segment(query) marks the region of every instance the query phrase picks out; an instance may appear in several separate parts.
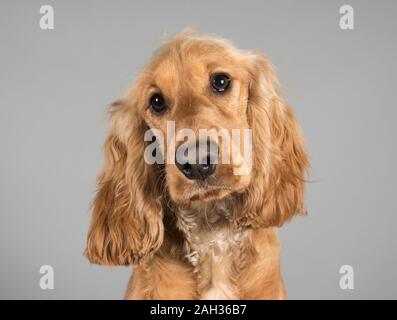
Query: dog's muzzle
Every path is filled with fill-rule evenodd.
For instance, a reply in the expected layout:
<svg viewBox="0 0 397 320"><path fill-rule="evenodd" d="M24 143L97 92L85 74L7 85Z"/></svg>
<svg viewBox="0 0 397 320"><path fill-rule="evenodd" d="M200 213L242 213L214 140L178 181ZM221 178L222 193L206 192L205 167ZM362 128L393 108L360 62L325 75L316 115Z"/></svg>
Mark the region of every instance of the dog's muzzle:
<svg viewBox="0 0 397 320"><path fill-rule="evenodd" d="M176 165L179 170L183 173L186 178L193 180L204 180L210 176L215 173L218 161L218 144L213 141L198 141L187 146L181 145L178 149L176 153Z"/></svg>

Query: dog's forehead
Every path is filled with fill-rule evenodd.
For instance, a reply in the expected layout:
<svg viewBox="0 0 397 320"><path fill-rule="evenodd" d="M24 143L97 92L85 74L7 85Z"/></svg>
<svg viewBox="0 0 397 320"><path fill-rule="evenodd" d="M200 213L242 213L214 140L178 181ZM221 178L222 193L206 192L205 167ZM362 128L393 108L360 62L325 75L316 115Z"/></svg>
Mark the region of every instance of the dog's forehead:
<svg viewBox="0 0 397 320"><path fill-rule="evenodd" d="M185 41L168 44L164 48L160 48L160 53L154 59L154 63L151 64L152 71L151 73L155 80L168 83L171 82L177 82L182 78L186 80L186 77L193 77L205 74L211 69L218 68L227 67L237 63L239 53L238 49L226 44L203 40Z"/></svg>

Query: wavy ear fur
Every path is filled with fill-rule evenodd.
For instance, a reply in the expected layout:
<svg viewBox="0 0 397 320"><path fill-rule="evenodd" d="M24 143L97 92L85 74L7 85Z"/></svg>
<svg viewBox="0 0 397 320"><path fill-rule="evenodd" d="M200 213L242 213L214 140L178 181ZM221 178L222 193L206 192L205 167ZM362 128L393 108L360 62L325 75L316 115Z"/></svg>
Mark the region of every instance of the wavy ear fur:
<svg viewBox="0 0 397 320"><path fill-rule="evenodd" d="M93 212L91 225L88 234L86 254L91 263L110 265L129 265L139 263L141 259L150 257L161 245L163 240L163 224L162 219L163 215L160 194L161 187L159 181L159 169L155 165L150 166L145 163L143 158L145 146L144 141L144 133L147 127L139 115L135 115L128 103L124 101L117 101L111 107L111 130L104 147L105 161L104 167L98 178L98 190L93 203Z"/></svg>
<svg viewBox="0 0 397 320"><path fill-rule="evenodd" d="M252 68L252 80L249 90L248 112L247 116L253 132L253 164L252 181L246 192L242 194L240 199L241 207L235 213L235 220L238 226L267 227L282 225L296 214L304 212L304 175L309 165L301 130L292 110L284 101L280 93L280 89L276 74L271 64L266 57L260 54L251 54Z"/></svg>

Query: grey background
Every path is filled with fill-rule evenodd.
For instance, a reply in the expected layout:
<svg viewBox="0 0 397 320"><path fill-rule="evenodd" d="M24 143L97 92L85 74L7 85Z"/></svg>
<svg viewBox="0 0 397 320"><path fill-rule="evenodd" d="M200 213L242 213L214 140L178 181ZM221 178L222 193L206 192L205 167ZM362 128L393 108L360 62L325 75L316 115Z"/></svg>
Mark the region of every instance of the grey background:
<svg viewBox="0 0 397 320"><path fill-rule="evenodd" d="M164 38L189 25L204 33L214 33L233 40L238 47L262 49L277 66L287 101L294 107L304 131L312 165L307 195L308 217L296 219L281 230L283 271L290 299L334 299L397 298L396 237L396 141L396 28L397 1L391 1L184 1L49 1L2 1L0 8L0 298L68 299L102 298L121 299L132 269L123 267L112 268L92 266L82 257L90 215L89 205L95 191L95 178L102 164L102 145L107 129L106 106L123 93ZM39 7L44 4L54 5L55 13L55 31L42 31L39 27ZM342 31L339 27L339 6L350 3L355 10L355 31ZM339 267L345 264L353 265L355 273L355 290L342 291L339 287ZM46 263L55 268L55 290L41 291L39 268Z"/></svg>

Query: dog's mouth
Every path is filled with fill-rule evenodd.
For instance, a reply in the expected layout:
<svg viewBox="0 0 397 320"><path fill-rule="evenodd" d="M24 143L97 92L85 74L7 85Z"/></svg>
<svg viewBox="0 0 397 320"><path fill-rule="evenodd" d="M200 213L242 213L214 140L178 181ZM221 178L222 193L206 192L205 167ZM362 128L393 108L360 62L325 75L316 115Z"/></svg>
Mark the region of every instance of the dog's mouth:
<svg viewBox="0 0 397 320"><path fill-rule="evenodd" d="M185 190L175 197L174 196L174 201L183 205L189 205L198 203L203 202L208 202L216 200L220 200L224 198L233 192L238 191L233 185L220 181L214 177L210 177L205 180L198 180L188 186L186 186Z"/></svg>
<svg viewBox="0 0 397 320"><path fill-rule="evenodd" d="M205 202L213 200L218 200L224 198L228 194L232 192L232 188L230 186L218 185L213 185L208 183L204 183L200 182L202 183L198 183L193 187L192 187L189 193L188 200L192 202L201 201Z"/></svg>
<svg viewBox="0 0 397 320"><path fill-rule="evenodd" d="M207 202L221 200L232 194L243 192L247 187L250 180L249 176L230 175L230 168L226 168L223 172L218 172L202 180L194 180L183 178L178 176L179 179L168 180L171 199L174 202L180 205L195 205L201 202ZM172 174L171 177L175 177Z"/></svg>

